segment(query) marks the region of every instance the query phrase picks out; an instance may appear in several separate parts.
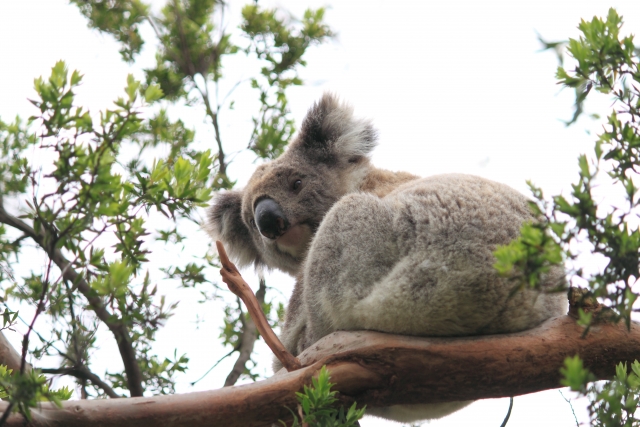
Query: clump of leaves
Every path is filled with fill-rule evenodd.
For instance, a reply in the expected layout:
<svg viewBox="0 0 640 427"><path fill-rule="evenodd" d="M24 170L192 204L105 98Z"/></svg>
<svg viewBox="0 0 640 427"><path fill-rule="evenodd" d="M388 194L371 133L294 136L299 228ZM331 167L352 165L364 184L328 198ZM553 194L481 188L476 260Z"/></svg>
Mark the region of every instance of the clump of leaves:
<svg viewBox="0 0 640 427"><path fill-rule="evenodd" d="M302 420L294 413L294 421L291 427L297 427L303 425L307 425L311 427L349 427L356 426L359 420L364 416L365 408L357 409L355 401L350 408L346 411L344 406L336 407L337 398L335 396L337 392L330 390L334 384L330 382L330 376L326 366L323 366L318 374L317 378L312 378L312 386L305 386L302 393L296 393L299 405L302 410L301 416ZM286 426L285 422L279 421L284 425Z"/></svg>
<svg viewBox="0 0 640 427"><path fill-rule="evenodd" d="M120 349L128 362L126 378L139 378L148 387L162 393L173 390L172 373L186 369L186 360L176 363L154 363L148 352L158 327L169 317L174 306L165 307L164 297L156 297L156 288L142 271L149 251L142 245L149 232L144 216L153 210L173 220L177 217L188 217L194 209L205 205L212 193L206 184L211 175L213 157L209 151L186 157L178 156L168 162L161 159L150 164L139 161L125 172L119 161L122 146L143 137L150 122L143 114L144 107L163 96L158 85L143 86L129 75L123 96L116 99L115 108L104 110L97 118L75 103L75 93L82 81L82 75L76 71L70 72L62 60L52 68L50 77L35 79L36 98L31 102L40 112L28 120L37 131L29 131L18 118L13 125L0 125L0 138L6 155L0 159L0 171L8 184L0 187L0 222L4 223L0 236L0 261L16 262L25 238L32 239L50 260L43 274L34 274L16 283L10 272L3 270L0 279L13 282L5 291L5 297L31 303L39 301L36 317L44 311L43 301L50 301L45 312L67 328L53 331L52 340L33 353L63 355L64 365L79 366L86 364L86 346L94 344L92 327L85 326L75 312L93 311L123 345ZM3 201L26 192L25 182L38 183L25 214L18 218L5 211ZM53 160L45 171L33 169L27 161L24 167L11 167L15 159L21 165L28 149L36 149ZM3 329L15 321L16 314L6 309L3 313ZM111 260L106 254L104 239L108 235L113 241ZM24 233L18 239L5 233L6 225ZM127 381L113 381L112 386L126 388L132 386ZM134 395L142 393L137 381ZM111 378L126 377L116 372ZM165 139L172 139L166 131Z"/></svg>
<svg viewBox="0 0 640 427"><path fill-rule="evenodd" d="M72 390L65 386L59 389L51 389L47 379L45 376L34 370L23 374L15 373L4 365L0 365L0 399L8 401L12 406L14 411L18 411L30 419L30 408L35 408L39 402L47 401L51 402L60 407L62 401L71 399L72 394Z"/></svg>
<svg viewBox="0 0 640 427"><path fill-rule="evenodd" d="M105 373L105 381L77 380L83 397L150 393L173 393L174 375L187 370L187 356L159 357L151 350L158 330L169 317L176 304L164 304L149 257L158 218L165 224L157 239L178 250L188 244L181 222L199 222L198 208L205 206L213 191L230 188L235 184L226 173L233 156L227 156L220 115L234 107L233 90L243 83L252 83L260 106L254 114L255 130L246 145L257 157L272 158L281 153L294 130L285 90L302 82L297 76L308 48L323 42L332 34L323 21L323 9L307 11L299 21L284 11L251 6L244 8L240 28L231 28L226 20L229 4L212 0L169 0L158 10L145 0L71 0L88 22L89 27L116 38L124 61L135 62L143 46L155 48L156 63L144 71L144 82L128 77L123 95L116 99L112 108L93 114L75 102L83 78L78 71L70 72L63 61L56 63L49 76L35 79L36 97L31 101L38 111L27 122L18 118L11 122L0 121L0 282L5 302L37 306L35 317L48 316L55 329L41 333L36 325L32 333L41 343L27 342L28 352L36 357L60 356L60 368L45 369L51 372L88 371L99 326L105 326L118 344L124 369ZM206 277L216 263L211 255L201 254L188 262L179 259L160 269L167 278L199 291L204 302L219 297L220 289ZM214 135L213 141L204 141L182 122L171 118L174 106L200 109ZM254 62L245 79L223 75L223 62L231 55L244 54ZM29 270L25 277L15 277L12 266L21 266L34 255L24 251L37 251L46 262ZM226 329L243 332L246 314L240 308ZM2 328L11 327L16 318L12 311L4 310ZM204 142L215 150L197 149ZM219 95L222 80L228 91Z"/></svg>
<svg viewBox="0 0 640 427"><path fill-rule="evenodd" d="M287 115L288 103L285 92L288 87L302 84L302 80L298 77L296 65L307 65L301 57L310 46L321 43L334 35L329 27L323 23L325 9L321 8L314 10L306 10L299 26L292 26L293 18L282 18L276 9L261 10L257 5L246 5L242 11L243 20L242 27L251 43L244 51L255 55L266 63L259 76L251 79L251 86L258 90L261 106L258 116L253 119L254 127L249 148L260 158L274 159L281 154L295 131L293 120Z"/></svg>
<svg viewBox="0 0 640 427"><path fill-rule="evenodd" d="M640 426L640 419L636 417L640 395L640 364L636 359L631 365L630 373L626 363L619 363L616 367L616 373L612 381L601 383L594 383L595 377L588 369L584 368L581 359L577 356L565 359L565 366L560 370L563 377L561 381L562 385L570 387L574 391L588 397L590 401L589 410L592 425L599 427L635 427Z"/></svg>
<svg viewBox="0 0 640 427"><path fill-rule="evenodd" d="M229 3L212 0L168 0L159 8L152 8L149 0L71 0L93 29L109 35L119 43L122 59L133 64L144 47L155 50L156 63L144 71L144 83L129 76L123 95L115 99L114 106L97 114L77 105L76 96L83 79L78 71L70 72L63 61L56 63L50 75L35 79L34 117L0 122L0 286L3 290L0 302L37 307L25 340L26 351L40 361L45 356L59 357L60 368L42 368L46 373L67 375L89 371L99 328L105 327L117 342L124 369L113 368L99 382L77 377L81 397L134 395L174 393L174 376L188 369L187 356L160 357L151 350L158 330L170 316L177 303L167 304L159 292L155 267L149 260L154 237L178 253L190 242L183 222L201 222L197 209L205 206L213 191L234 187L226 169L235 157L228 154L220 116L233 108L235 87L252 84L259 106L253 113L255 128L245 144L259 158L272 158L281 153L294 130L285 89L303 83L297 75L309 47L325 42L332 34L323 21L323 9L309 10L298 20L282 10L248 6L243 9L241 27L228 26ZM212 255L200 254L187 261L183 256L159 269L167 278L199 292L204 303L226 293L206 277L217 264ZM214 134L209 142L180 120L172 120L174 106L200 110ZM227 320L225 344L234 345L229 355L240 349L232 339L245 331L247 315L241 307ZM245 78L224 75L224 61L231 55L243 54L252 62ZM11 328L18 314L4 309L2 328ZM39 329L36 317L47 315L52 331ZM26 267L28 271L16 277L11 266ZM29 266L24 260L44 259L44 265ZM264 311L280 311L267 302ZM163 230L153 229L160 219ZM257 376L247 368L249 378Z"/></svg>
<svg viewBox="0 0 640 427"><path fill-rule="evenodd" d="M10 310L6 307L2 312L2 326L0 327L0 331L4 330L5 329L10 329L14 325L19 314L18 312L14 312Z"/></svg>
<svg viewBox="0 0 640 427"><path fill-rule="evenodd" d="M581 155L578 160L579 176L568 198L559 194L550 201L545 199L540 189L529 183L535 199L532 208L539 219L537 223L523 225L521 237L496 251L496 267L503 275L516 274L531 288L539 288L540 278L552 265L562 265L568 260L575 260L580 254L578 249L588 243L592 252L606 258L606 265L602 271L590 276L583 275L581 269L570 273L585 280L591 294L607 307L607 320L624 321L629 328L634 304L639 295L636 284L640 274L640 236L636 219L640 211L640 194L637 185L640 172L640 73L638 66L638 50L634 47L633 36L622 37L620 31L623 21L614 9L610 9L606 18L595 17L590 21L582 20L579 26L582 35L577 39L570 39L567 44L567 54L577 63L572 70L559 65L556 75L559 84L576 90L576 110L582 112L586 96L594 90L613 97L613 108L595 143L593 156ZM624 200L604 206L594 194L598 181L607 175L610 179L611 192L623 194ZM597 315L590 318L581 314L583 324L601 320ZM549 49L556 48L556 44L547 43Z"/></svg>
<svg viewBox="0 0 640 427"><path fill-rule="evenodd" d="M530 183L535 201L531 206L540 221L522 227L522 237L496 250L496 268L503 274L521 279L521 287L539 288L540 277L554 265L578 258L580 243L588 243L592 252L606 258L606 266L598 273L585 277L580 269L569 273L574 277L582 278L589 288L578 293L589 299L595 297L606 309L587 313L579 309L579 323L588 328L597 321L624 321L629 329L634 305L638 297L637 281L640 276L640 237L637 220L640 209L640 194L637 185L640 172L640 90L639 49L635 47L633 36L621 36L623 20L612 7L605 18L595 17L590 21L582 20L579 26L581 37L564 42L543 42L545 48L559 53L564 46L569 57L576 61L572 69L563 66L564 56L559 54L560 63L556 75L559 84L575 91L575 111L568 124L574 124L584 111L587 96L595 91L613 97L613 107L597 139L592 156L582 155L578 158L579 176L569 197L558 195L548 202L540 190ZM602 384L594 383L596 377L585 368L579 356L565 359L562 383L590 399L591 424L595 426L640 426L640 420L635 417L640 395L640 364L635 360L629 374L626 364L618 364L613 380ZM612 192L622 194L624 199L606 206L593 193L603 175L609 177Z"/></svg>

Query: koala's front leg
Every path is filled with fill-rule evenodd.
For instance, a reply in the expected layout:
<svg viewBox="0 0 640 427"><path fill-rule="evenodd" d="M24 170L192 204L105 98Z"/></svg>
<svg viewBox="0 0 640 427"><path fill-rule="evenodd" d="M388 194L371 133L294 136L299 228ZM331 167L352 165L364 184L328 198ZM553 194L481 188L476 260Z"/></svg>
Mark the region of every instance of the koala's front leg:
<svg viewBox="0 0 640 427"><path fill-rule="evenodd" d="M357 316L353 316L352 309L357 302L369 295L374 284L387 274L397 262L399 253L393 229L393 211L386 201L369 194L351 194L341 199L326 215L314 239L308 254L303 276L304 296L304 304L308 311L309 324L307 328L311 343L338 329L363 329L364 325Z"/></svg>
<svg viewBox="0 0 640 427"><path fill-rule="evenodd" d="M309 322L308 310L303 303L303 288L300 275L296 280L296 283L287 306L285 320L280 335L280 339L289 352L295 356L297 356L301 353L315 341L310 341L308 326ZM283 367L277 357L273 357L273 371L277 372Z"/></svg>

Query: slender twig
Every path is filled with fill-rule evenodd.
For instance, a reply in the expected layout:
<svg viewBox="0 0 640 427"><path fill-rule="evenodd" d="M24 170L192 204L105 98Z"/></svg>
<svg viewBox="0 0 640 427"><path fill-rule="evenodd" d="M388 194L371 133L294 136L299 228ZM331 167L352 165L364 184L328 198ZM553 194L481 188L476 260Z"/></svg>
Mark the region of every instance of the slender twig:
<svg viewBox="0 0 640 427"><path fill-rule="evenodd" d="M37 336L40 341L40 342L45 343L59 353L62 354L61 350L58 349L52 342L48 340L40 334L37 330L36 330L31 331ZM22 316L18 315L18 319L26 326L30 325L29 324Z"/></svg>
<svg viewBox="0 0 640 427"><path fill-rule="evenodd" d="M225 155L222 144L221 139L218 121L218 115L216 111L213 111L210 101L208 87L205 80L204 86L204 90L197 85L195 85L203 100L206 109L207 115L211 118L214 129L214 133L216 142L218 147L218 154L219 174L226 175L226 170L227 164L225 161Z"/></svg>
<svg viewBox="0 0 640 427"><path fill-rule="evenodd" d="M28 327L27 331L23 338L20 371L21 376L25 373L27 363L26 360L29 342L30 333L34 329L35 323L38 317L45 309L45 301L49 288L49 279L52 266L52 260L49 259L44 281L42 283L42 291L37 305L36 310L31 322Z"/></svg>
<svg viewBox="0 0 640 427"><path fill-rule="evenodd" d="M154 21L154 18L150 15L146 15L148 16L145 16L147 20L151 26L159 42L162 43L161 34Z"/></svg>
<svg viewBox="0 0 640 427"><path fill-rule="evenodd" d="M201 377L194 381L189 384L192 386L196 384L196 383L200 381L204 378L220 363L225 359L239 349L235 347L232 350L223 356L217 361L216 361L214 365L205 372Z"/></svg>
<svg viewBox="0 0 640 427"><path fill-rule="evenodd" d="M252 319L263 338L274 354L288 371L299 370L302 366L299 360L290 353L286 349L271 328L263 312L260 304L256 298L248 284L243 279L237 268L229 259L221 241L216 241L216 244L222 266L220 272L223 280L232 292L241 298L250 314Z"/></svg>
<svg viewBox="0 0 640 427"><path fill-rule="evenodd" d="M240 344L238 349L240 353L235 363L233 368L226 378L224 386L226 387L234 385L245 370L246 364L250 359L255 343L258 338L258 330L256 324L252 318L245 318L243 311L241 309L242 333L240 339ZM264 304L264 302L266 291L266 283L264 279L261 279L259 289L255 296L260 307Z"/></svg>
<svg viewBox="0 0 640 427"><path fill-rule="evenodd" d="M576 425L576 427L580 427L574 408L571 402L572 401L563 395L562 390L559 389L558 391L562 397L569 405L571 409Z"/></svg>
<svg viewBox="0 0 640 427"><path fill-rule="evenodd" d="M22 352L20 362L20 368L19 373L23 376L27 368L27 364L26 360L29 342L29 337L32 330L38 317L44 310L46 294L48 293L49 277L52 265L50 258L49 260L45 277L45 278L42 284L42 291L36 309L36 311L23 338L22 345ZM2 426L6 421L14 406L14 402L12 402L7 408L0 419L0 426ZM0 199L0 208L4 208L3 207Z"/></svg>
<svg viewBox="0 0 640 427"><path fill-rule="evenodd" d="M42 374L69 375L80 379L87 380L104 391L106 395L112 398L118 398L122 397L115 392L110 386L87 368L83 365L76 367L48 368L41 369Z"/></svg>
<svg viewBox="0 0 640 427"><path fill-rule="evenodd" d="M510 402L509 406L508 411L500 427L506 427L507 424L509 420L512 410L514 402L514 398L512 395L510 398Z"/></svg>
<svg viewBox="0 0 640 427"><path fill-rule="evenodd" d="M245 78L247 79L242 79L236 82L232 88L227 92L223 99L217 106L217 110L219 111L225 104L227 100L232 94L241 84L250 80L251 79Z"/></svg>
<svg viewBox="0 0 640 427"><path fill-rule="evenodd" d="M15 404L14 402L10 402L6 409L5 410L1 418L0 419L0 426L3 426L11 413Z"/></svg>
<svg viewBox="0 0 640 427"><path fill-rule="evenodd" d="M79 349L78 342L78 331L77 322L79 322L79 318L76 317L74 307L75 303L71 289L69 285L69 282L65 280L64 284L67 291L67 296L69 305L69 309L71 317L70 325L72 330L71 331L71 339L76 360L80 361L83 359ZM86 378L80 378L81 380L80 384L81 388L81 399L87 399L86 384Z"/></svg>
<svg viewBox="0 0 640 427"><path fill-rule="evenodd" d="M13 246L15 246L23 240L29 237L30 236L25 235L22 235L22 236L13 241L10 245Z"/></svg>

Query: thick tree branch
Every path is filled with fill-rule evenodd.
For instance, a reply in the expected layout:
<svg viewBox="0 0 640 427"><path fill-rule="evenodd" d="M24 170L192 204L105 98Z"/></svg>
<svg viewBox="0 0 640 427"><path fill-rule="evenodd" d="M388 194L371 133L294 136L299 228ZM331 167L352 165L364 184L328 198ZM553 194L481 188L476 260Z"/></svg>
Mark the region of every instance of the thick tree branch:
<svg viewBox="0 0 640 427"><path fill-rule="evenodd" d="M99 378L99 377L84 366L78 367L49 368L40 369L43 374L68 375L81 379L87 380L103 390L110 398L118 398L123 397L116 393L110 386Z"/></svg>
<svg viewBox="0 0 640 427"><path fill-rule="evenodd" d="M9 342L1 330L0 332L0 364L5 365L10 369L11 369L15 372L19 372L21 367L21 356ZM28 363L26 367L27 372L32 368Z"/></svg>
<svg viewBox="0 0 640 427"><path fill-rule="evenodd" d="M74 284L87 300L98 318L105 323L115 338L124 364L129 389L132 396L142 396L143 392L142 383L142 376L130 338L128 329L111 313L106 308L101 298L97 296L88 283L71 265L59 249L50 244L46 236L36 232L33 228L21 220L7 213L0 199L0 223L4 223L21 231L27 235L39 245L59 268L64 279Z"/></svg>
<svg viewBox="0 0 640 427"><path fill-rule="evenodd" d="M245 318L242 322L242 334L240 340L240 344L238 348L239 354L238 358L235 363L233 368L226 378L224 386L226 387L234 385L245 370L246 364L249 360L253 351L254 345L258 337L258 330L256 325L252 318ZM259 305L262 306L264 302L266 291L266 284L263 278L260 282L260 286L258 291L255 296ZM241 316L244 316L244 312L242 312Z"/></svg>
<svg viewBox="0 0 640 427"><path fill-rule="evenodd" d="M234 294L241 298L248 310L260 333L269 347L285 368L289 371L300 369L301 366L299 360L289 353L271 328L262 310L261 306L256 299L249 285L245 282L236 266L229 259L223 245L220 241L215 241L222 267L220 271L223 280Z"/></svg>
<svg viewBox="0 0 640 427"><path fill-rule="evenodd" d="M251 384L198 393L140 398L65 402L61 411L50 404L42 404L40 409L32 411L32 426L77 426L104 427L128 425L156 427L224 425L228 427L267 426L279 419L288 420L291 414L284 406L294 409L296 404L295 395L323 365L327 365L342 403L357 402L374 408L404 403L440 402L513 396L559 387L560 371L565 357L579 354L587 367L600 379L611 378L619 361L630 363L640 356L640 325L632 324L630 332L622 325L594 325L586 338L582 338L583 329L569 315L547 320L535 329L513 334L457 338L421 338L392 335L368 331L336 332L322 339L300 356L303 368L293 372L281 372L269 379ZM23 418L13 414L8 421L8 426L22 426ZM2 401L0 411L7 406Z"/></svg>

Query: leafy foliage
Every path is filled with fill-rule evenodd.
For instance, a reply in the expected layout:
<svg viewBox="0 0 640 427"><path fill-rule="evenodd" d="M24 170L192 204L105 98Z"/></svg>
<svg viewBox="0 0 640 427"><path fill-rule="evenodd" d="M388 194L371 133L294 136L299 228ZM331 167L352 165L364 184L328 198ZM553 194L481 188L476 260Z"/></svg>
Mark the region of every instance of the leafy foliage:
<svg viewBox="0 0 640 427"><path fill-rule="evenodd" d="M76 376L81 397L174 393L176 376L188 369L189 358L175 349L173 356L158 356L152 347L158 331L170 317L177 303L166 303L157 286L166 279L200 292L202 303L224 297L226 292L208 279L218 266L214 256L204 253L191 259L157 268L150 263L150 246L155 240L176 251L188 243L185 222L200 223L199 208L205 207L213 192L235 185L227 174L228 158L220 131L220 113L234 104L233 91L218 99L219 85L225 77L222 64L231 55L245 54L258 64L250 79L260 103L254 121L257 130L246 148L262 158L272 158L281 153L294 130L285 90L302 82L297 76L308 48L324 42L333 34L323 22L323 10L307 11L300 21L279 10L264 10L254 5L244 8L242 27L227 32L225 3L211 0L170 0L157 14L148 1L70 0L87 19L89 27L115 37L124 60L133 64L144 47L154 46L143 35L154 34L157 42L156 65L144 72L143 82L129 75L122 95L116 98L112 108L92 113L76 102L76 93L81 90L82 74L68 69L63 60L55 64L49 76L35 79L36 97L31 101L37 112L26 121L18 117L11 122L0 121L0 277L3 329L12 327L18 318L29 326L23 344L37 361L46 356L58 356L61 365L46 372ZM7 398L25 415L37 393L55 400L57 395L39 384L45 380L15 374L2 379ZM117 344L124 370L115 365L101 378L90 371L99 328L106 327ZM193 129L171 116L174 106L201 109L215 135L215 150L198 150L203 142ZM222 335L224 343L236 349L248 315L231 303ZM20 318L15 307L31 306L36 312L30 323ZM273 322L283 309L268 299L264 306ZM43 259L45 264L26 266L24 259ZM47 328L38 323L38 316L47 316ZM255 379L249 366L244 374ZM265 135L272 124L274 134ZM154 32L142 31L146 25Z"/></svg>
<svg viewBox="0 0 640 427"><path fill-rule="evenodd" d="M13 312L5 308L2 312L2 327L0 327L0 331L5 329L9 329L15 324L17 316L18 316L18 312Z"/></svg>
<svg viewBox="0 0 640 427"><path fill-rule="evenodd" d="M32 222L33 228L21 221L16 224L23 233L37 242L59 269L59 278L52 282L53 267L50 261L44 275L32 275L21 285L14 285L7 292L7 296L27 302L50 299L48 313L54 321L65 323L68 329L56 332L54 341L62 341L68 348L57 352L73 365L85 362L87 350L78 348L79 341L91 346L94 331L88 330L74 313L78 310L91 310L102 313L102 319L111 329L125 327L139 355L142 370L152 383L162 376L184 368L179 365L166 366L163 371L146 369L153 362L147 355L158 327L168 318L173 307L165 307L164 298L155 301L156 286L151 286L148 274L140 281L138 276L146 260L147 250L142 247L144 236L149 235L140 212L155 210L172 218L189 215L195 207L204 205L212 192L204 186L211 172L212 156L206 152L193 161L179 157L171 166L161 160L150 167L141 166L129 176L123 176L117 160L122 144L138 135L145 124L140 112L146 103L162 95L158 87L150 86L143 90L140 83L129 77L124 95L115 101L116 109L103 111L97 124L88 112L74 103L75 91L83 77L75 70L70 76L64 62L57 62L48 79L36 78L35 87L40 98L32 101L41 113L29 120L39 125L40 150L51 153L52 167L37 183L41 196L33 198L30 209L21 217ZM7 128L5 139L36 141L32 134L25 139L19 127ZM96 245L107 233L115 239L111 255L107 256L104 248ZM29 167L15 172L13 180L35 179ZM2 220L10 226L18 220L3 212ZM49 353L54 347L49 343L35 353ZM15 154L20 155L26 144L13 144L21 151ZM106 304L113 311L106 316L103 312ZM86 278L87 286L82 289L80 276ZM113 386L127 388L126 383L115 382ZM78 290L86 302L76 296Z"/></svg>
<svg viewBox="0 0 640 427"><path fill-rule="evenodd" d="M559 84L575 91L575 114L566 124L574 124L584 112L588 95L594 91L613 97L613 108L596 141L592 156L582 155L578 158L579 173L578 182L573 184L570 198L559 195L547 202L541 190L530 184L535 200L531 207L540 220L522 227L522 238L496 250L496 268L503 274L519 278L522 287L537 288L542 275L553 265L561 265L578 257L581 244L587 243L592 253L601 255L607 262L602 270L587 277L581 270L569 272L572 278L579 278L588 288L580 294L588 306L594 296L605 306L603 310L588 313L580 309L578 322L588 329L593 323L603 321L624 321L629 328L638 296L637 281L640 276L640 235L637 221L640 199L637 183L640 170L640 73L638 66L638 50L635 46L633 36L621 36L622 18L612 7L605 18L595 17L590 21L582 20L579 26L581 37L565 42L543 42L545 49L555 50L561 62L556 74ZM602 384L594 383L595 377L584 365L578 355L565 359L562 384L590 398L591 424L595 426L640 426L640 419L635 417L640 391L640 365L636 360L628 373L626 364L618 364L613 380ZM603 177L608 177L609 192L621 195L619 201L606 206L594 191L606 181ZM572 69L565 68L562 52L563 47L576 66Z"/></svg>
<svg viewBox="0 0 640 427"><path fill-rule="evenodd" d="M580 89L575 101L581 111L587 95L592 89L613 97L613 110L607 119L603 132L598 136L592 156L581 155L578 160L579 170L578 182L573 184L570 198L558 194L550 201L545 200L541 190L530 184L535 200L531 207L539 218L538 222L523 226L521 238L496 250L497 268L502 274L512 274L515 267L525 283L534 288L540 283L540 278L549 268L577 258L579 243L588 242L592 253L601 255L607 261L603 271L584 278L581 270L572 272L574 276L583 278L592 294L599 298L610 310L603 311L609 320L613 312L614 321L624 320L628 327L638 292L634 287L639 276L640 237L634 218L638 215L640 196L636 183L640 169L640 97L638 59L632 36L620 37L622 18L611 8L606 19L595 17L590 21L582 21L579 26L583 35L577 40L569 39L567 52L576 62L575 69L567 71L562 65L557 72L558 83L567 87ZM594 190L605 173L611 180L611 193L620 192L625 200L606 206L599 204Z"/></svg>
<svg viewBox="0 0 640 427"><path fill-rule="evenodd" d="M251 78L251 85L260 91L261 108L259 116L253 118L254 126L250 149L262 158L276 158L281 154L295 130L293 122L286 114L288 110L285 91L288 87L302 83L295 70L296 64L307 65L302 59L302 55L310 45L320 43L333 34L322 22L325 10L321 8L315 11L307 10L304 15L301 28L296 32L292 31L290 23L277 17L277 10L260 10L257 5L246 5L242 11L244 20L242 27L251 42L249 47L245 49L247 53L251 53L266 61L267 65L261 69L260 77Z"/></svg>
<svg viewBox="0 0 640 427"><path fill-rule="evenodd" d="M124 60L130 62L134 60L136 54L140 53L144 42L140 34L139 28L141 23L145 20L148 15L150 7L141 0L101 0L95 1L71 0L71 3L76 5L82 14L88 18L90 27L97 28L114 36L122 45L120 52Z"/></svg>
<svg viewBox="0 0 640 427"><path fill-rule="evenodd" d="M326 366L323 366L319 372L317 377L312 378L312 386L310 387L305 385L302 393L296 393L297 398L302 412L300 414L302 421L294 414L294 421L292 426L295 427L306 424L312 427L350 427L358 425L358 420L362 418L366 408L357 409L355 403L345 412L345 406L336 407L337 398L335 396L337 392L330 389L334 385L330 381L330 376Z"/></svg>
<svg viewBox="0 0 640 427"><path fill-rule="evenodd" d="M70 399L73 391L66 387L54 390L50 388L47 378L36 371L27 372L26 374L14 373L4 365L0 365L0 399L6 400L11 404L13 404L16 411L18 410L26 416L29 421L30 417L30 408L36 408L39 402L46 401L50 401L60 407L62 401Z"/></svg>
<svg viewBox="0 0 640 427"><path fill-rule="evenodd" d="M562 384L583 395L587 396L590 400L589 410L591 418L591 424L600 427L631 427L640 426L640 418L635 417L640 399L640 363L636 360L631 366L630 373L626 363L619 363L616 367L616 373L613 380L602 384L590 383L594 378L593 374L583 367L579 356L565 359L565 368L561 369L563 377Z"/></svg>

